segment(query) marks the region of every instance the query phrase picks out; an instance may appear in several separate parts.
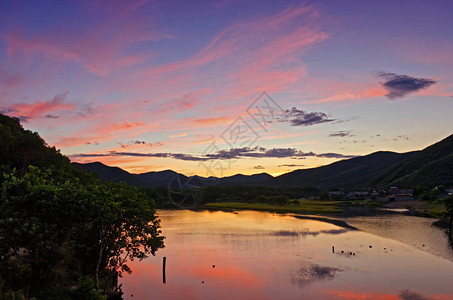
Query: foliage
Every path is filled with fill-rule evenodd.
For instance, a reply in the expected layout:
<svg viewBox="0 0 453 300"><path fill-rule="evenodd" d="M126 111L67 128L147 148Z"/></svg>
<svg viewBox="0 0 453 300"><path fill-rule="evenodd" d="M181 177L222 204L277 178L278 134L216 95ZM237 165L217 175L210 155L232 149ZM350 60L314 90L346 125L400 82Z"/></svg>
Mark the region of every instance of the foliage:
<svg viewBox="0 0 453 300"><path fill-rule="evenodd" d="M54 286L63 283L69 283L70 279L85 274L92 274L99 289L99 278L103 279L104 286L114 284L113 276L124 271L131 272L126 262L135 259L143 259L163 246L163 239L160 235L159 223L154 211L154 202L136 189L123 185L94 180L89 184L80 185L78 178L62 181L50 171L42 171L35 167L29 167L29 171L21 177L17 177L13 174L6 175L1 188L0 209L0 236L2 240L0 248L2 255L0 263L3 278L8 282L14 283L11 288L27 287L33 291L43 286Z"/></svg>
<svg viewBox="0 0 453 300"><path fill-rule="evenodd" d="M39 135L35 132L23 129L18 119L9 117L0 113L0 170L12 171L15 168L20 174L24 173L29 165L48 168L57 169L65 168L69 167L69 159L64 156L54 147L49 147Z"/></svg>
<svg viewBox="0 0 453 300"><path fill-rule="evenodd" d="M279 176L271 183L280 186L291 186L295 187L311 185L323 189L345 188L349 189L375 186L375 184L368 184L375 178L390 168L411 157L414 153L402 153L384 152L380 151L364 156L347 159L335 162L329 165L308 169L302 169L293 171Z"/></svg>
<svg viewBox="0 0 453 300"><path fill-rule="evenodd" d="M433 188L441 183L448 186L453 185L453 174L451 171L453 167L453 134L443 140L428 147L421 151L416 152L413 156L390 168L373 180L373 185L382 186L406 186L406 187L422 185Z"/></svg>
<svg viewBox="0 0 453 300"><path fill-rule="evenodd" d="M287 204L290 199L307 197L311 197L319 195L319 191L311 187L303 188L272 187L253 186L210 186L205 188L203 199L204 203L219 202L255 202L273 204Z"/></svg>
<svg viewBox="0 0 453 300"><path fill-rule="evenodd" d="M446 208L446 212L448 216L453 216L453 196L449 196L444 198L444 203Z"/></svg>
<svg viewBox="0 0 453 300"><path fill-rule="evenodd" d="M53 148L47 146L38 134L23 129L18 120L0 114L0 141L2 148L0 156L0 244L0 299L30 299L34 297L41 299L104 299L101 294L115 287L118 274L131 271L126 262L136 259L142 259L164 247L160 229L160 222L155 213L155 203L148 195L140 190L121 184L110 183L100 180L92 174L70 165L69 160Z"/></svg>
<svg viewBox="0 0 453 300"><path fill-rule="evenodd" d="M438 199L439 195L443 194L446 188L442 185L438 185L431 189L425 186L422 186L415 189L415 193L420 200L432 202Z"/></svg>

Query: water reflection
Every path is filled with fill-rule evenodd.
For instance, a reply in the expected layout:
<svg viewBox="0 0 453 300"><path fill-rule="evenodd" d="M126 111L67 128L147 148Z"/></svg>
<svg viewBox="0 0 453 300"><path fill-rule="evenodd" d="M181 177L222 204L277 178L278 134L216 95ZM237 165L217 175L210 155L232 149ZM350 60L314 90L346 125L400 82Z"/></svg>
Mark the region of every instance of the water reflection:
<svg viewBox="0 0 453 300"><path fill-rule="evenodd" d="M306 265L300 268L298 271L291 275L291 282L298 285L299 287L304 288L314 282L318 281L331 280L335 278L336 274L340 269L332 267L322 266L316 264L310 263L306 263Z"/></svg>
<svg viewBox="0 0 453 300"><path fill-rule="evenodd" d="M399 295L399 297L403 300L429 300L429 298L424 297L421 295L420 294L408 291L402 291Z"/></svg>
<svg viewBox="0 0 453 300"><path fill-rule="evenodd" d="M131 265L133 273L122 278L125 299L418 299L409 297L426 297L430 299L453 299L453 289L449 274L453 274L453 262L414 247L408 242L404 243L388 238L394 233L385 226L397 226L401 229L406 223L419 229L418 238L434 230L428 222L414 225L414 221L403 215L399 221L379 219L375 220L378 225L372 225L373 221L362 219L325 220L315 216L298 217L259 212L242 211L237 213L217 212L170 211L162 210L158 212L162 221L163 233L166 237L166 248L158 252L156 256L140 262L134 261ZM442 244L446 238L442 234L424 238L427 247L432 247L432 243ZM167 256L166 285L162 284L162 259ZM336 253L331 253L334 245ZM390 236L384 234L390 230Z"/></svg>
<svg viewBox="0 0 453 300"><path fill-rule="evenodd" d="M447 259L453 261L453 252L443 229L433 226L435 219L429 218L410 216L404 216L397 214L383 214L385 215L362 217L353 217L345 219L345 221L363 231L402 242L415 248Z"/></svg>
<svg viewBox="0 0 453 300"><path fill-rule="evenodd" d="M296 237L301 236L316 236L320 234L341 234L347 232L351 230L345 229L332 229L330 230L322 230L314 232L308 231L295 232L293 231L286 231L284 230L275 232L270 235L279 236L292 236Z"/></svg>

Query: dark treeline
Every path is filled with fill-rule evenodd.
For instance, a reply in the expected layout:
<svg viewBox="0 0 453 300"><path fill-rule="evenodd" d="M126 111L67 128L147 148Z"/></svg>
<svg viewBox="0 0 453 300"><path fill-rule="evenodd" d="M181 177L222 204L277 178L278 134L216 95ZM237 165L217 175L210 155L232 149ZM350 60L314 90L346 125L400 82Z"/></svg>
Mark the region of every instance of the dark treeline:
<svg viewBox="0 0 453 300"><path fill-rule="evenodd" d="M102 181L96 176L70 164L68 159L53 147L49 147L38 134L22 128L18 119L0 114L0 299L102 299L117 289L117 276L124 272L132 272L126 262L135 259L141 259L163 247L163 240L158 219L155 213L155 202L143 191L129 186Z"/></svg>
<svg viewBox="0 0 453 300"><path fill-rule="evenodd" d="M324 200L328 200L328 196L327 192L318 189L314 187L297 188L279 187L247 186L223 186L211 185L213 186L202 187L202 195L198 204L201 205L208 203L223 202L263 203L285 205L296 199L307 198L314 198ZM155 188L147 188L143 189L149 197L155 199L158 208L178 208L169 198L169 191L167 187L159 187ZM191 194L190 189L184 190L177 190L183 194Z"/></svg>
<svg viewBox="0 0 453 300"><path fill-rule="evenodd" d="M204 203L219 202L251 202L275 204L287 204L290 200L303 198L316 197L322 193L319 190L313 187L297 188L275 187L244 186L243 186L210 186L205 188L203 199Z"/></svg>

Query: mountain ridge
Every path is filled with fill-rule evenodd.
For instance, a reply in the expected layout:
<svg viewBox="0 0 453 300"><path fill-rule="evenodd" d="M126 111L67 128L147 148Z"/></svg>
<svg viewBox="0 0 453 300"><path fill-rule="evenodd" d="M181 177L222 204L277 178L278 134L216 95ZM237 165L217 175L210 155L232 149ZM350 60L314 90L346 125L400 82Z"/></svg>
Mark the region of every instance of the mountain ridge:
<svg viewBox="0 0 453 300"><path fill-rule="evenodd" d="M405 187L423 185L435 186L441 184L453 186L453 138L453 134L421 150L400 153L389 151L379 151L366 155L342 160L320 167L296 170L274 177L267 173L260 173L249 175L237 174L220 178L196 176L189 177L171 170L154 171L138 174L132 174L120 168L107 166L99 162L86 164L74 163L86 170L96 172L103 179L117 182L121 180L129 184L145 187L169 186L170 181L177 175L185 182L190 178L195 178L205 186L214 185L227 185L291 187L300 187L313 186L323 189L345 188L349 189L360 188L383 188L395 185Z"/></svg>

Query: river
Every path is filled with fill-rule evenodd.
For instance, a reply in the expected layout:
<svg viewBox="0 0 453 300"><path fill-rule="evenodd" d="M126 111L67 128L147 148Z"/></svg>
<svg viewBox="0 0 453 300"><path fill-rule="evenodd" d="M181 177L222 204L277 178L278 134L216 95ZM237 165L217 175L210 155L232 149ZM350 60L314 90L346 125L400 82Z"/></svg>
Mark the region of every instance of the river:
<svg viewBox="0 0 453 300"><path fill-rule="evenodd" d="M250 211L226 212L218 211L158 210L166 247L147 259L130 263L133 273L124 275L121 279L124 299L343 299L378 299L382 300L411 299L453 299L453 251L449 248L447 238L442 229L432 226L433 219L394 214L372 216L331 218L305 217ZM162 265L163 257L166 257L166 282L163 284Z"/></svg>

